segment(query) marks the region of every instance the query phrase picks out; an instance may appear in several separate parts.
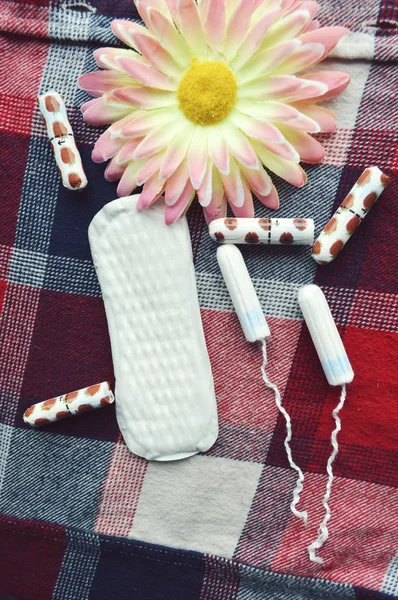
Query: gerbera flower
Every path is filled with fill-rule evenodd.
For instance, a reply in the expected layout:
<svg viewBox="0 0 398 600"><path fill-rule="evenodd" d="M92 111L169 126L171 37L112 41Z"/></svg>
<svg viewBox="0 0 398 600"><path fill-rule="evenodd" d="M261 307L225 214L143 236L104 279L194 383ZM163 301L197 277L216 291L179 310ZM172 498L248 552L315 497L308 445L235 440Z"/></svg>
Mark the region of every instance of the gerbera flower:
<svg viewBox="0 0 398 600"><path fill-rule="evenodd" d="M278 194L267 171L271 171L297 187L306 184L306 175L298 162L319 163L324 155L323 146L308 134L333 131L336 127L332 111L317 105L319 101L335 96L347 86L350 77L345 73L328 71L307 71L323 59L348 30L341 27L320 28L314 17L319 5L310 0L202 0L197 4L194 0L136 0L136 5L146 27L134 22L115 20L112 24L113 33L131 49L105 48L94 51L94 57L103 70L83 75L78 82L80 86L96 98L81 106L87 123L100 125L111 124L95 145L92 157L97 163L111 159L104 176L111 181L120 179L118 195L129 195L138 186L143 185L138 208L145 209L164 193L166 205L166 222L170 224L185 212L196 194L208 221L225 216L228 202L236 216L253 217L253 194L270 209L279 207Z"/></svg>

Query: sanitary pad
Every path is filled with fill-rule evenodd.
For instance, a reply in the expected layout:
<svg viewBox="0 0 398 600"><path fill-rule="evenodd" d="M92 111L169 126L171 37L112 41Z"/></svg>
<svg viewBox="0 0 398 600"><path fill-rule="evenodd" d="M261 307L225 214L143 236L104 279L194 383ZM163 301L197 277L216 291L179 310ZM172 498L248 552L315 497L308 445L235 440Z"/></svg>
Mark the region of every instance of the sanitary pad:
<svg viewBox="0 0 398 600"><path fill-rule="evenodd" d="M164 206L153 207L143 212L136 212L137 195L118 199L106 205L94 218L89 228L90 245L104 300L110 334L116 383L116 413L118 424L127 445L133 453L151 460L177 460L208 450L214 443L218 434L218 419L212 374L203 332L198 301L190 238L185 216L170 226L164 224Z"/></svg>

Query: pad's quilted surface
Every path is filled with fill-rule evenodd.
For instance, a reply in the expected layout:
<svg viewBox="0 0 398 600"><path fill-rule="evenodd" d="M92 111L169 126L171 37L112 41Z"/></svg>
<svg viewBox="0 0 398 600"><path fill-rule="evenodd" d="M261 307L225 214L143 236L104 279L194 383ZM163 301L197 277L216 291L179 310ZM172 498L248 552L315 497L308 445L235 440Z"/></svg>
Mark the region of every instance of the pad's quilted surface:
<svg viewBox="0 0 398 600"><path fill-rule="evenodd" d="M202 328L188 226L185 217L169 227L164 224L164 205L142 213L136 212L136 195L109 202L95 217L89 227L89 236L94 262L102 290L110 333L116 382L116 411L118 423L127 445L137 455L156 460L171 460L183 458L210 448L216 440L218 432L217 411L212 374Z"/></svg>

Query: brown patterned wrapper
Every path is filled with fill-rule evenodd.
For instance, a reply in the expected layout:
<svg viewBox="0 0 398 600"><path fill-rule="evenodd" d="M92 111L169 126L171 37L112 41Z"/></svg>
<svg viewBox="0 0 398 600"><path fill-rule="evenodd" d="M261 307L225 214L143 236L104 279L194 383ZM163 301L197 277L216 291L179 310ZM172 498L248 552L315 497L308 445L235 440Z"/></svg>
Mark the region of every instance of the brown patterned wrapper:
<svg viewBox="0 0 398 600"><path fill-rule="evenodd" d="M83 167L80 155L78 151L72 129L68 118L65 104L60 94L55 91L50 91L45 94L38 97L38 102L39 108L42 114L47 131L54 153L55 158L62 181L63 185L71 191L78 191L86 187L88 182Z"/></svg>
<svg viewBox="0 0 398 600"><path fill-rule="evenodd" d="M253 245L262 244L299 245L312 245L314 236L314 222L312 219L298 218L282 218L278 219L274 218L225 218L212 221L209 226L209 234L212 239L218 243L249 244Z"/></svg>
<svg viewBox="0 0 398 600"><path fill-rule="evenodd" d="M317 263L323 265L327 264L334 260L342 250L347 242L356 230L377 200L389 181L389 177L383 173L378 167L368 167L361 175L356 183L345 198L338 209L326 225L313 246L312 251L312 256Z"/></svg>
<svg viewBox="0 0 398 600"><path fill-rule="evenodd" d="M26 423L33 427L38 427L62 420L69 417L106 406L114 402L114 397L108 382L102 382L102 383L91 386L38 403L31 406L24 413L23 418Z"/></svg>

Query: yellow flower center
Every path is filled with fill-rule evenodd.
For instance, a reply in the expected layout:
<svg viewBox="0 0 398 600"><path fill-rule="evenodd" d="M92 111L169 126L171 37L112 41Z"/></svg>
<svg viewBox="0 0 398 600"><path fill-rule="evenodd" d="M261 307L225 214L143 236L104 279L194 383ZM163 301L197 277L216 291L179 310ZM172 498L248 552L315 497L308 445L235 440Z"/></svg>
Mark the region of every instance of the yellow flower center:
<svg viewBox="0 0 398 600"><path fill-rule="evenodd" d="M200 62L195 58L191 66L185 73L180 82L177 94L180 108L188 119L203 126L218 123L228 116L235 103L236 98L237 84L233 73L227 65L218 61L206 61Z"/></svg>

